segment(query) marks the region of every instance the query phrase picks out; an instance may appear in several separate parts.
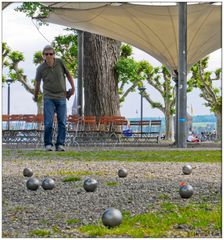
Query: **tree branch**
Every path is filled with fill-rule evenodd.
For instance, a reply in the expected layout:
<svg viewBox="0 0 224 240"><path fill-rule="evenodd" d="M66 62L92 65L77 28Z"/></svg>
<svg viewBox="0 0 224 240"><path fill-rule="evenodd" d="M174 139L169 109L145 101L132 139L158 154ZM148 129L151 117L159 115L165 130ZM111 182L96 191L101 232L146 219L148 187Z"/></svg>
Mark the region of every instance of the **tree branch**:
<svg viewBox="0 0 224 240"><path fill-rule="evenodd" d="M213 91L212 91L210 86L208 86L206 82L204 77L203 76L204 71L201 67L201 64L199 64L199 72L200 78L203 83L204 88L200 89L203 91L201 92L206 92L207 97L209 97L210 96L215 103L217 103L217 99L216 96Z"/></svg>
<svg viewBox="0 0 224 240"><path fill-rule="evenodd" d="M150 96L147 92L144 92L143 95L144 98L148 101L151 106L152 106L156 105L156 109L157 108L165 114L165 109L166 108L162 107L162 104L157 102L153 101Z"/></svg>
<svg viewBox="0 0 224 240"><path fill-rule="evenodd" d="M145 79L147 80L147 82L157 90L159 91L162 96L163 93L162 88L157 84L153 81L155 79L151 80L150 78Z"/></svg>
<svg viewBox="0 0 224 240"><path fill-rule="evenodd" d="M121 101L121 99L124 100L131 91L135 89L135 88L138 84L139 81L137 80L133 82L132 86L128 88L125 92L120 98Z"/></svg>

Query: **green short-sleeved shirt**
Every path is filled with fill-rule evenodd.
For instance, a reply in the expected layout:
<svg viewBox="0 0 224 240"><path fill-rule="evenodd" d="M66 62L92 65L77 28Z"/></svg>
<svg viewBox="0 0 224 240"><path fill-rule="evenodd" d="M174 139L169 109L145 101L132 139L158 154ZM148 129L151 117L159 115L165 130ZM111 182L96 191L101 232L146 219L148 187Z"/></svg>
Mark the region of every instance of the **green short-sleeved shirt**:
<svg viewBox="0 0 224 240"><path fill-rule="evenodd" d="M40 82L42 78L43 82L43 96L51 99L58 99L65 98L66 94L66 87L65 74L68 74L69 72L65 66L61 59L56 58L53 67L51 67L45 62L38 66L36 73L35 81Z"/></svg>

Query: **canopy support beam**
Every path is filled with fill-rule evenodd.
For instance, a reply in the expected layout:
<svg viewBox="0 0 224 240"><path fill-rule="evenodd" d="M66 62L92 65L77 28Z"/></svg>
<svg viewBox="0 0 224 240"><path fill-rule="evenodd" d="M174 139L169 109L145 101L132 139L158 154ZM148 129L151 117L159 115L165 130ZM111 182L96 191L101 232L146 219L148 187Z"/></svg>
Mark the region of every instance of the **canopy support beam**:
<svg viewBox="0 0 224 240"><path fill-rule="evenodd" d="M186 139L187 139L186 133L187 119L187 3L185 2L180 2L179 5L179 42L178 73L178 91L177 98L178 96L177 102L178 100L177 115L178 120L177 122L178 126L177 137L176 145L177 143L177 148L185 148L187 147L187 143Z"/></svg>

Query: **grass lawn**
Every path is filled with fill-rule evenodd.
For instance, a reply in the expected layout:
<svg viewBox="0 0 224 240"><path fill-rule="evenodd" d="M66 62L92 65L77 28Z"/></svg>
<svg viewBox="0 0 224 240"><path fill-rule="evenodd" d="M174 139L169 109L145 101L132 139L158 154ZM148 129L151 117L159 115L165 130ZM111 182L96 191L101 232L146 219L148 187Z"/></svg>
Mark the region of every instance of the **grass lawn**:
<svg viewBox="0 0 224 240"><path fill-rule="evenodd" d="M71 159L83 161L112 161L141 162L195 162L214 163L221 162L222 158L222 154L221 150L201 150L197 151L181 150L182 151L176 150L168 151L170 150L156 151L140 151L124 150L120 150L84 151L80 151L52 152L48 152L37 150L29 150L31 151L23 150L3 150L3 162L4 160L4 156L9 156L11 155L15 157L26 159L34 158L39 159L61 159L59 158L67 159Z"/></svg>
<svg viewBox="0 0 224 240"><path fill-rule="evenodd" d="M108 228L104 226L100 221L98 225L89 225L81 227L80 231L88 234L90 237L121 236L140 238L151 237L155 238L170 237L202 237L214 231L221 232L222 225L221 206L221 200L218 205L213 206L212 204L205 203L201 204L193 203L186 203L186 206L165 202L161 203L161 209L156 211L150 211L153 210L149 208L149 212L143 214L132 216L128 213L123 213L123 220L120 226L113 228Z"/></svg>

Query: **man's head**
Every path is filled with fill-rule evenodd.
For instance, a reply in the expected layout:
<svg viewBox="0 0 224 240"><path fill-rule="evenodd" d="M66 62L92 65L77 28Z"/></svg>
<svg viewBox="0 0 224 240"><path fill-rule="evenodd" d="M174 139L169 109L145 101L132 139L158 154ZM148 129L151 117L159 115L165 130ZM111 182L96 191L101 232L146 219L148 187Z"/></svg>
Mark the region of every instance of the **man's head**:
<svg viewBox="0 0 224 240"><path fill-rule="evenodd" d="M52 46L50 45L46 45L48 46L45 46L42 53L43 53L43 56L46 61L51 60L49 59L54 59L55 55L55 52Z"/></svg>

